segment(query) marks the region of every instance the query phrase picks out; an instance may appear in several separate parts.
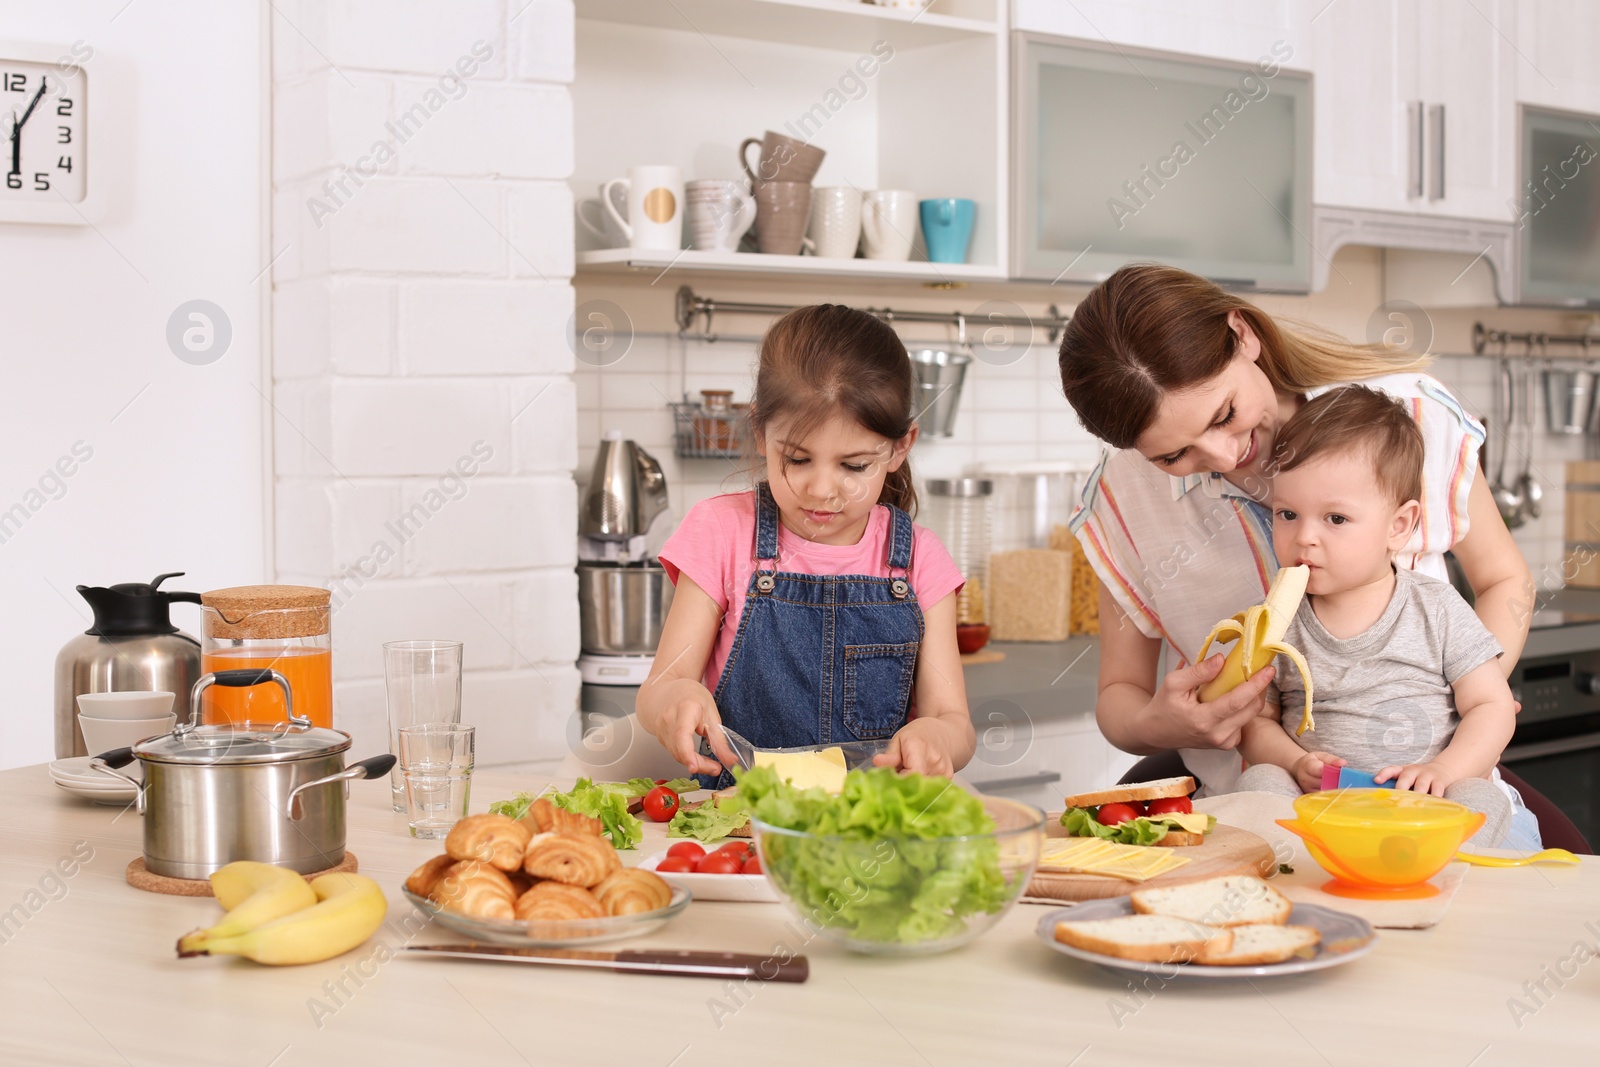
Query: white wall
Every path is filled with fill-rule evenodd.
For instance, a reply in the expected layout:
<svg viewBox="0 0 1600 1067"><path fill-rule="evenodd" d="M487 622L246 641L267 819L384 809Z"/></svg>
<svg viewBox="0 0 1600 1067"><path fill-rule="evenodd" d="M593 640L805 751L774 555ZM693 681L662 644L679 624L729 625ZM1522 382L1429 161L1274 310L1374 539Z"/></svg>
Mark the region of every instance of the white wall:
<svg viewBox="0 0 1600 1067"><path fill-rule="evenodd" d="M0 225L0 512L22 502L30 514L0 545L0 639L6 683L0 768L53 759L52 666L58 647L89 625L87 608L73 586L148 580L161 571L186 570L171 586L197 590L262 581L265 573L260 322L264 266L261 124L263 23L260 3L174 0L127 5L124 0L46 4L0 1L0 39L92 47L90 126L98 93L121 95L129 121L126 159L102 154L110 139L91 133L91 164L115 171L108 211L94 226ZM186 365L169 350L164 332L172 310L192 298L213 301L231 319L232 343L220 360L207 366ZM28 496L48 470L80 440L93 456L49 495ZM179 606L175 622L198 634L198 608Z"/></svg>

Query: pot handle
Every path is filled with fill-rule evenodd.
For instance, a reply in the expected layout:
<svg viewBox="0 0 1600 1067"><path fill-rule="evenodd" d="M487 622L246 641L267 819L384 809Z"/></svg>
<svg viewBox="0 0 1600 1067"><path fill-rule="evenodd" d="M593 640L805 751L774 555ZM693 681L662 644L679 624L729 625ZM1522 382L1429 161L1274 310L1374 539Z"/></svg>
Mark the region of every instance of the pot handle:
<svg viewBox="0 0 1600 1067"><path fill-rule="evenodd" d="M98 772L120 780L136 788L136 801L138 814L143 815L145 806L145 794L143 783L127 775L119 773L113 769L125 766L134 760L132 747L125 747L106 752L91 759L89 767Z"/></svg>
<svg viewBox="0 0 1600 1067"><path fill-rule="evenodd" d="M294 714L291 687L286 677L278 671L269 668L257 669L244 668L219 671L205 674L196 681L191 692L191 717L188 723L179 725L176 732L185 733L201 724L201 698L204 691L212 685L228 687L250 687L271 682L277 684L282 691L289 724L307 729L313 725L309 717Z"/></svg>
<svg viewBox="0 0 1600 1067"><path fill-rule="evenodd" d="M397 759L393 754L382 754L356 763L337 773L296 786L289 795L286 814L290 821L299 821L303 815L303 806L299 801L300 794L306 790L338 782L382 777L391 771Z"/></svg>

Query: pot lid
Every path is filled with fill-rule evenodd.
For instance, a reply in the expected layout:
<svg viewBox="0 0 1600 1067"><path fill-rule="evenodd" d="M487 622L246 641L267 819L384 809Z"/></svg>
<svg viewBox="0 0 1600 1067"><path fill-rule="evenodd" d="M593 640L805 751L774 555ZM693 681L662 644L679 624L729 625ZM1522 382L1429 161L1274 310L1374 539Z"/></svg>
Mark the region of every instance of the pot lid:
<svg viewBox="0 0 1600 1067"><path fill-rule="evenodd" d="M289 723L244 723L205 724L186 731L179 731L146 740L133 747L134 755L141 759L173 764L240 765L286 762L316 758L341 752L351 748L352 737L343 731L318 727L303 728Z"/></svg>

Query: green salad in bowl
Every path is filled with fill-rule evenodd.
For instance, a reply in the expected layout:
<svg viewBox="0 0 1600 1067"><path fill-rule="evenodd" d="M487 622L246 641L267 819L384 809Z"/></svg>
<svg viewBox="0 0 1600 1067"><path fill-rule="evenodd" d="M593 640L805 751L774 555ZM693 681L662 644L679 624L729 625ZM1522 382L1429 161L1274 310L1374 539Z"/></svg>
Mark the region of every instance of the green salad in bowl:
<svg viewBox="0 0 1600 1067"><path fill-rule="evenodd" d="M935 953L962 945L998 921L1022 893L1037 862L1045 819L1040 809L1002 798L978 796L945 778L899 773L888 767L849 771L841 793L795 788L767 767L738 772L741 804L750 813L765 874L806 926L857 951L899 954Z"/></svg>

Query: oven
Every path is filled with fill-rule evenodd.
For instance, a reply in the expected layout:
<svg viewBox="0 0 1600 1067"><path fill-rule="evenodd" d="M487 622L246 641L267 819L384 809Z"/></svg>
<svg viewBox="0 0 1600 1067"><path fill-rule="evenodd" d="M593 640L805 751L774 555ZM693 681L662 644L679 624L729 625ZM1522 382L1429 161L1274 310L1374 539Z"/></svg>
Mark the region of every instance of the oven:
<svg viewBox="0 0 1600 1067"><path fill-rule="evenodd" d="M1581 609L1600 606L1600 593L1564 590L1551 600L1553 605L1535 613L1525 651L1509 679L1515 697L1522 703L1513 738L1501 762L1567 814L1592 845L1600 844L1600 613Z"/></svg>

